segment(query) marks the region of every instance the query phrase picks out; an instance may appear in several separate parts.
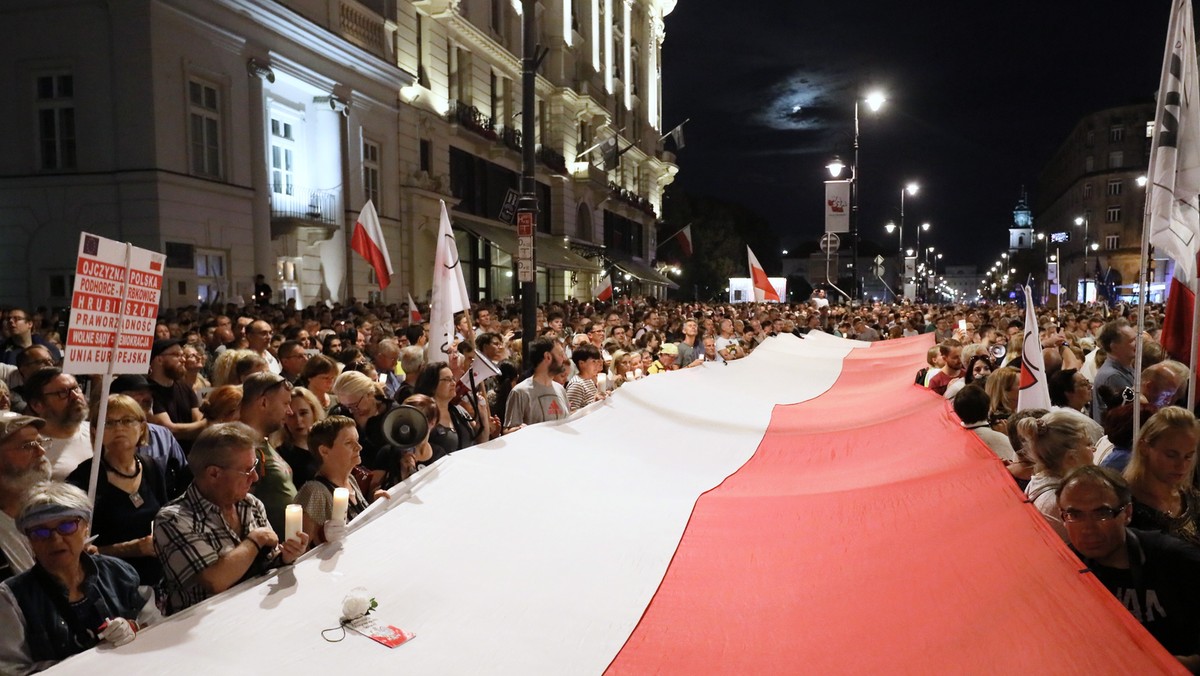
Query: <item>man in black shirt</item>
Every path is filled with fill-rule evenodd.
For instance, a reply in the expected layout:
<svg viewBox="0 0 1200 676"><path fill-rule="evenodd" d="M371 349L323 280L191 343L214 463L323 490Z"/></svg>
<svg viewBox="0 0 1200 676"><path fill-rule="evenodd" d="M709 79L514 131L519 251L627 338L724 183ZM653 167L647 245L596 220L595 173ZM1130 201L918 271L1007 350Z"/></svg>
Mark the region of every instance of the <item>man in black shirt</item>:
<svg viewBox="0 0 1200 676"><path fill-rule="evenodd" d="M1194 673L1200 670L1200 584L1200 550L1174 537L1161 533L1127 528L1132 512L1130 491L1122 476L1107 468L1088 465L1070 472L1059 487L1057 499L1072 547L1100 581L1162 645Z"/></svg>
<svg viewBox="0 0 1200 676"><path fill-rule="evenodd" d="M173 339L154 341L151 352L149 382L154 402L150 421L167 428L182 443L195 439L207 425L199 409L199 401L195 391L182 380L186 372L181 360L182 354L181 341Z"/></svg>

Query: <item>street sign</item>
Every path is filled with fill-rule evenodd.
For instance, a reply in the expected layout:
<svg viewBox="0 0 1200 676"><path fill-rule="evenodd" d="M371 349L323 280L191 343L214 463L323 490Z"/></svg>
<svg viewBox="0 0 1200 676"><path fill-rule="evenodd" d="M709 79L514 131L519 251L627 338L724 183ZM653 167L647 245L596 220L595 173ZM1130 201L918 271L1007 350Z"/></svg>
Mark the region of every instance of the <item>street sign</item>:
<svg viewBox="0 0 1200 676"><path fill-rule="evenodd" d="M874 259L873 263L874 262L876 266L883 266L885 259L881 255L877 255Z"/></svg>
<svg viewBox="0 0 1200 676"><path fill-rule="evenodd" d="M535 281L534 252L535 216L534 212L528 211L521 211L516 213L518 237L518 282L523 283Z"/></svg>
<svg viewBox="0 0 1200 676"><path fill-rule="evenodd" d="M883 264L877 262L873 267L874 274L878 277L882 277L885 272L885 268Z"/></svg>
<svg viewBox="0 0 1200 676"><path fill-rule="evenodd" d="M499 220L508 223L512 223L514 219L517 205L519 197L519 193L513 189L509 189L506 194L501 208L499 214Z"/></svg>
<svg viewBox="0 0 1200 676"><path fill-rule="evenodd" d="M826 233L822 235L819 243L821 251L827 254L837 250L840 246L840 239L837 234L831 233Z"/></svg>

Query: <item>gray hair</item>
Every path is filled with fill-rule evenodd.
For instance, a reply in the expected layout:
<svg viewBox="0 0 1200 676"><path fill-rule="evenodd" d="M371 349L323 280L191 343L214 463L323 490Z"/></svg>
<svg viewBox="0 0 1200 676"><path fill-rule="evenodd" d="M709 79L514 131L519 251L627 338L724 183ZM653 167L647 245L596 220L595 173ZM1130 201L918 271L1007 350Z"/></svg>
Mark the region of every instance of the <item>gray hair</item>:
<svg viewBox="0 0 1200 676"><path fill-rule="evenodd" d="M418 372L423 366L425 362L425 349L419 346L411 345L402 349L400 359L402 368L406 374Z"/></svg>
<svg viewBox="0 0 1200 676"><path fill-rule="evenodd" d="M256 448L262 441L262 436L243 422L231 422L212 425L206 428L197 438L188 457L189 465L195 476L211 466L227 467L235 453L250 448Z"/></svg>
<svg viewBox="0 0 1200 676"><path fill-rule="evenodd" d="M24 496L21 508L16 519L16 524L19 529L24 530L40 523L65 517L77 516L90 524L92 516L92 507L85 492L73 485L55 481L46 481L35 484Z"/></svg>

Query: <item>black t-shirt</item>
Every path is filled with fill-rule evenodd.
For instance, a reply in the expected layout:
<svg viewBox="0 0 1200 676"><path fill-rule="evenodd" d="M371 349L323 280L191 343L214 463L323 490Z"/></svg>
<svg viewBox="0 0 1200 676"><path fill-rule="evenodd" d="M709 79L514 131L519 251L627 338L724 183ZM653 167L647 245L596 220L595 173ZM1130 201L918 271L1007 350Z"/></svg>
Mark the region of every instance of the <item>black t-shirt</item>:
<svg viewBox="0 0 1200 676"><path fill-rule="evenodd" d="M1160 643L1172 655L1200 655L1200 571L1200 550L1178 538L1157 532L1129 528L1126 532L1135 538L1127 538L1131 567L1127 569L1110 568L1088 561L1091 570L1101 582Z"/></svg>
<svg viewBox="0 0 1200 676"><path fill-rule="evenodd" d="M163 386L151 380L150 385L153 398L153 412L157 414L165 412L173 423L180 424L194 423L192 409L199 407L199 400L194 390L184 382L176 382L169 386Z"/></svg>
<svg viewBox="0 0 1200 676"><path fill-rule="evenodd" d="M321 463L316 456L308 450L297 447L293 444L287 443L276 449L277 451L291 467L293 472L293 482L295 486L301 486L308 481L315 479Z"/></svg>

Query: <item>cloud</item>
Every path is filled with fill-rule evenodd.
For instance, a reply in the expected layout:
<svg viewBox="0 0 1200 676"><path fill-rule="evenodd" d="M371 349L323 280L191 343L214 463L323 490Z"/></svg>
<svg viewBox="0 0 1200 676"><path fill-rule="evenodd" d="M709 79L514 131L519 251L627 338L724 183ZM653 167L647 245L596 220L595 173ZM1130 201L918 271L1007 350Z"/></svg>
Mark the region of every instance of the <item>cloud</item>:
<svg viewBox="0 0 1200 676"><path fill-rule="evenodd" d="M770 129L781 130L826 130L843 123L844 113L839 115L839 102L846 97L845 79L831 71L820 71L802 67L771 86L765 94L766 103L758 109L753 119L756 124Z"/></svg>

